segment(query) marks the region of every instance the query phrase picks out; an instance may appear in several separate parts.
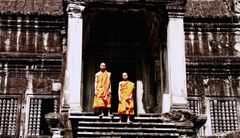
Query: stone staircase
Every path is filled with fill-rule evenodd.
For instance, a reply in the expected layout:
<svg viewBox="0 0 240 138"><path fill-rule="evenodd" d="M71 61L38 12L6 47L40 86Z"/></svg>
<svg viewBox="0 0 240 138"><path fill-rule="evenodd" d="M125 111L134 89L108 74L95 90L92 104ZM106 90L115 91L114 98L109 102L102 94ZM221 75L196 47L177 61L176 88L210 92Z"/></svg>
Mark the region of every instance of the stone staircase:
<svg viewBox="0 0 240 138"><path fill-rule="evenodd" d="M186 130L190 133L192 133L190 127L186 126L177 125L174 123L163 123L160 114L144 114L136 116L132 119L132 123L120 122L119 121L119 117L116 113L113 118L112 118L108 116L104 116L101 118L97 115L93 113L87 112L84 112L80 113L70 113L69 119L71 120L73 133L73 137L75 138L80 137L112 137L116 138L125 137L142 137L146 138L157 137L171 137L173 138L180 137L181 133L183 129L185 134Z"/></svg>

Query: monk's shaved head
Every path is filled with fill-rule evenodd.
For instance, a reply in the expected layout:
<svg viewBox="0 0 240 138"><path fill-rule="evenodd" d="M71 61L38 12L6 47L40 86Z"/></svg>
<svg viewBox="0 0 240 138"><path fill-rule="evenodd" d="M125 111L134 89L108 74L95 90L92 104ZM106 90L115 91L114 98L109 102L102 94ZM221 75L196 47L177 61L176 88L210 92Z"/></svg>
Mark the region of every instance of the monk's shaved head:
<svg viewBox="0 0 240 138"><path fill-rule="evenodd" d="M122 75L123 80L128 80L128 74L125 72L123 72Z"/></svg>
<svg viewBox="0 0 240 138"><path fill-rule="evenodd" d="M106 63L102 62L101 64L100 62L100 69L101 71L105 71L106 69Z"/></svg>

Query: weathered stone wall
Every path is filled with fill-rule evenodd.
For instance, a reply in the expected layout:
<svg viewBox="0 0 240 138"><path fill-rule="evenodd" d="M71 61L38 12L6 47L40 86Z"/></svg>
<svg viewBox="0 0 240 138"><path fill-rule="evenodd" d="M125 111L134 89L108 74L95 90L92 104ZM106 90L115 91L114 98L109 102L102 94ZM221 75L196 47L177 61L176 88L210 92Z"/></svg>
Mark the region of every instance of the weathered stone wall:
<svg viewBox="0 0 240 138"><path fill-rule="evenodd" d="M215 23L211 24L207 23L189 23L185 22L185 41L187 68L187 81L188 95L195 96L203 95L208 96L239 96L240 82L239 58L240 54L240 37L239 32L234 29L234 23L231 24L227 23Z"/></svg>
<svg viewBox="0 0 240 138"><path fill-rule="evenodd" d="M185 36L186 56L234 56L239 57L240 55L240 36L238 32L234 33L235 32L203 32L199 31L197 32L187 32L186 31Z"/></svg>
<svg viewBox="0 0 240 138"><path fill-rule="evenodd" d="M55 83L59 83L61 75L60 73L56 74L46 74L42 75L38 74L28 74L30 75L23 74L9 73L9 76L1 75L0 80L1 84L0 89L0 93L5 94L22 94L26 92L26 90L32 89L31 90L30 94L53 94L52 90L55 84ZM6 82L5 84L5 80L7 80ZM60 92L60 88L58 91Z"/></svg>
<svg viewBox="0 0 240 138"><path fill-rule="evenodd" d="M51 94L52 87L61 82L62 60L63 47L62 42L62 32L64 29L64 22L62 16L54 17L56 16L52 16L20 15L14 15L10 16L3 14L0 18L0 86L0 93L4 94L8 93L15 94L31 93L32 94Z"/></svg>
<svg viewBox="0 0 240 138"><path fill-rule="evenodd" d="M49 32L43 31L25 30L21 30L17 31L8 29L10 30L0 30L0 52L14 52L33 53L43 53L47 52L56 53L60 53L61 51L61 47L60 32Z"/></svg>
<svg viewBox="0 0 240 138"><path fill-rule="evenodd" d="M223 75L204 74L200 75L188 75L187 78L187 82L188 94L198 96L198 95L215 96L240 96L240 76L238 75Z"/></svg>
<svg viewBox="0 0 240 138"><path fill-rule="evenodd" d="M205 114L209 117L207 121L199 135L209 135L209 137L234 137L237 135L226 135L226 131L231 131L238 130L239 121L237 117L239 113L237 110L239 105L240 87L240 57L239 59L240 53L240 37L238 29L238 24L236 20L228 20L228 17L216 18L215 19L209 18L204 19L202 16L202 18L190 19L185 20L185 45L186 51L187 89L189 99L193 98L189 106L196 108L199 113ZM230 114L234 112L237 114Z"/></svg>
<svg viewBox="0 0 240 138"><path fill-rule="evenodd" d="M31 53L61 53L62 51L61 40L62 39L61 34L61 28L63 24L63 21L59 20L58 18L54 18L50 20L44 20L41 18L39 18L35 16L21 16L15 17L7 16L3 15L0 19L1 26L0 27L0 52L8 52ZM46 19L50 18L51 17L45 16ZM62 19L61 16L60 19Z"/></svg>
<svg viewBox="0 0 240 138"><path fill-rule="evenodd" d="M60 98L62 85L63 51L63 43L64 21L62 16L36 15L35 14L29 15L24 15L20 14L16 15L9 15L3 14L0 18L0 93L2 101L6 101L9 99L16 99L16 106L21 107L14 112L8 114L18 120L14 122L17 127L16 133L11 135L16 135L16 137L25 137L28 135L50 135L47 129L44 128L48 126L44 121L44 114L51 112L58 112L60 109ZM4 123L10 127L13 124L13 120L6 120ZM0 127L0 131L10 135L9 130ZM0 105L1 106L9 106L13 104L9 102ZM1 108L1 116L5 115L5 108Z"/></svg>

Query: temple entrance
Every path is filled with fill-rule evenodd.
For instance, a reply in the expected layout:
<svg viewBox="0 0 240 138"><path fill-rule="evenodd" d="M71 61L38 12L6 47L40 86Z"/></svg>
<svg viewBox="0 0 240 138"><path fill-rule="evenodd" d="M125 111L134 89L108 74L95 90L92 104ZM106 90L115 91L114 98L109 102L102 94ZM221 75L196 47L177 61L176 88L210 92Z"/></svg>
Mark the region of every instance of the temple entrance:
<svg viewBox="0 0 240 138"><path fill-rule="evenodd" d="M152 32L156 26L157 21L151 20L155 17L141 10L137 11L118 9L116 9L110 12L102 11L95 11L98 9L89 9L85 16L86 17L84 29L85 41L83 49L85 55L83 59L84 64L83 71L83 111L93 111L92 107L94 94L94 74L99 71L99 65L101 62L105 62L107 66L107 70L112 73L111 79L112 89L112 111L117 113L118 105L118 84L122 79L121 75L123 72L127 72L129 76L129 80L135 83L136 87L136 112L140 113L153 112L158 112L160 91L158 76L159 70L156 72L156 65L157 65L159 69L159 64L154 64L156 60L160 61L159 55L159 51L154 49L154 45L159 46L155 41L151 36L153 34L157 32ZM155 56L157 52L157 56Z"/></svg>

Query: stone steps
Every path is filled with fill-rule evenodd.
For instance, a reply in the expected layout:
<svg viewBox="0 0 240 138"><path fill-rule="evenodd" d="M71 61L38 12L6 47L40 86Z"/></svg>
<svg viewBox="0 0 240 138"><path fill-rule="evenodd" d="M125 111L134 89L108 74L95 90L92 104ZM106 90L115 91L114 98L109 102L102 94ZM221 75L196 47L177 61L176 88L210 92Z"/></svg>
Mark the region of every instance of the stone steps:
<svg viewBox="0 0 240 138"><path fill-rule="evenodd" d="M93 131L109 132L109 131L112 132L151 132L153 133L162 132L162 133L166 131L170 132L174 132L173 133L177 131L177 129L175 128L145 128L139 127L141 128L131 127L132 128L126 127L118 127L114 126L114 127L112 126L108 127L104 126L106 127L98 127L94 126L96 127L88 126L78 126L78 130L81 131L95 132Z"/></svg>
<svg viewBox="0 0 240 138"><path fill-rule="evenodd" d="M79 116L76 117L77 116L71 118L74 119L72 118L77 119L80 121L87 121L91 122L93 121L97 122L95 121L100 122L119 122L119 118L120 120L119 116L116 116L112 118L112 117L105 116L101 118L98 117L100 116L83 116L79 117ZM136 122L149 122L162 123L162 121L160 117L134 117L133 121Z"/></svg>
<svg viewBox="0 0 240 138"><path fill-rule="evenodd" d="M118 114L114 114L113 113L114 117L104 116L101 118L100 119L98 115L93 113L94 112L83 112L81 113L71 113L71 117L72 119L74 118L79 120L90 121L108 122L119 122L119 116ZM160 114L141 114L139 115L134 117L134 122L150 122L161 123L162 121Z"/></svg>
<svg viewBox="0 0 240 138"><path fill-rule="evenodd" d="M78 115L79 116L96 116L97 114L98 113L90 112L71 112L71 115L74 116ZM145 117L158 117L162 115L159 113L145 113L143 114L139 114L136 116ZM114 116L120 116L116 113L113 113Z"/></svg>
<svg viewBox="0 0 240 138"><path fill-rule="evenodd" d="M179 134L176 127L174 123L163 123L161 118L159 114L149 114L139 115L132 118L132 123L120 122L119 121L119 117L116 113L113 118L107 116L103 116L102 118L93 113L70 113L69 119L71 120L73 132L73 137L128 137L147 137L145 138L154 137L177 137L180 135Z"/></svg>
<svg viewBox="0 0 240 138"><path fill-rule="evenodd" d="M103 125L106 126L111 126L115 125L113 126L126 127L140 127L138 126L149 128L147 127L154 128L165 128L163 127L172 128L176 128L175 124L173 123L161 123L145 122L135 122L129 123L121 122L123 123L115 122L91 122L79 121L78 124L84 126L94 126L92 125L100 127Z"/></svg>
<svg viewBox="0 0 240 138"><path fill-rule="evenodd" d="M79 136L76 137L104 137L102 136L107 137L107 136L110 137L117 137L115 136L120 137L130 137L128 138L137 137L142 137L140 138L144 137L148 138L153 137L166 137L164 138L168 137L177 138L179 135L175 133L148 133L134 133L126 132L122 133L116 132L78 132L78 134Z"/></svg>

